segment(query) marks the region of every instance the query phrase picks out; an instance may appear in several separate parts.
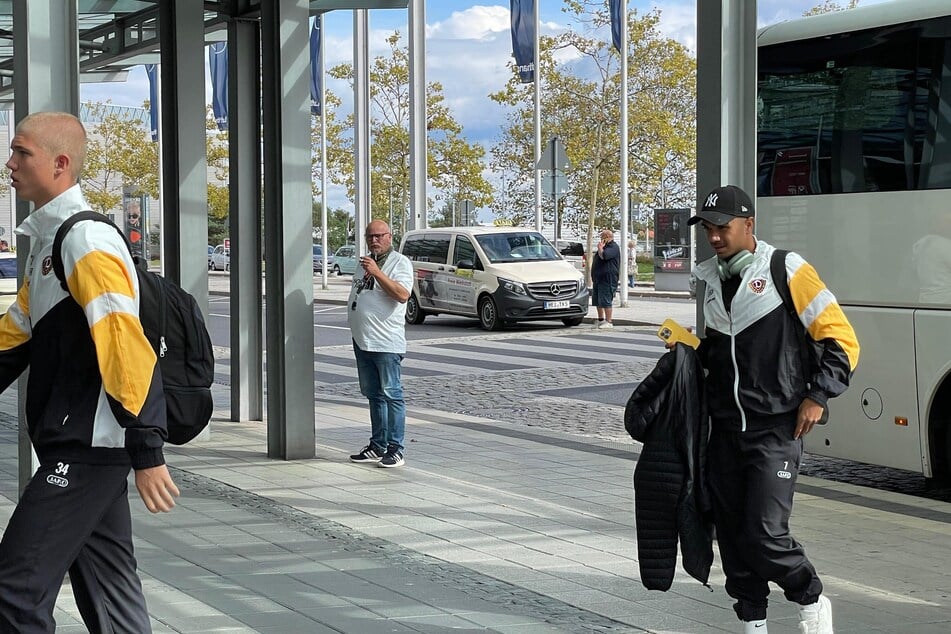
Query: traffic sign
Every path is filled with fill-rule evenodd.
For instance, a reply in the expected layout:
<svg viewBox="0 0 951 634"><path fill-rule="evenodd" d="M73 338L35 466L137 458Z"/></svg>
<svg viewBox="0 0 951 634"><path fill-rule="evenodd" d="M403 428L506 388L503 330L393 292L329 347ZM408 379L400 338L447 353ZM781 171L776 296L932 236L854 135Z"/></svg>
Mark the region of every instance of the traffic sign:
<svg viewBox="0 0 951 634"><path fill-rule="evenodd" d="M549 171L543 174L541 180L543 194L550 195L560 196L566 194L568 187L568 182L564 173L558 169L553 172Z"/></svg>
<svg viewBox="0 0 951 634"><path fill-rule="evenodd" d="M536 166L536 170L563 171L571 167L570 161L569 161L565 151L564 145L557 136L551 138L544 149Z"/></svg>

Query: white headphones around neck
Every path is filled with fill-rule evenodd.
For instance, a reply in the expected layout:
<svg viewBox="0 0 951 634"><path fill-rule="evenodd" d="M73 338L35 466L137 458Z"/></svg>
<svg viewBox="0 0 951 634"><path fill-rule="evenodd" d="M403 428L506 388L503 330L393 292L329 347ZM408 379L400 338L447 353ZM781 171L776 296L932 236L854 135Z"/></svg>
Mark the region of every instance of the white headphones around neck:
<svg viewBox="0 0 951 634"><path fill-rule="evenodd" d="M754 256L752 252L744 249L737 253L728 260L717 259L717 271L721 280L726 281L732 277L741 275L743 271L753 262Z"/></svg>

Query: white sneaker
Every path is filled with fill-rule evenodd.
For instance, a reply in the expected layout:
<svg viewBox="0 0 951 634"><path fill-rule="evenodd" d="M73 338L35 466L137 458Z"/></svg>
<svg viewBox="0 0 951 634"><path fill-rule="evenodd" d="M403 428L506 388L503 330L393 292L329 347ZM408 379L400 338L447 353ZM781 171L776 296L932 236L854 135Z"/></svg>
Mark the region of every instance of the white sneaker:
<svg viewBox="0 0 951 634"><path fill-rule="evenodd" d="M592 323L592 328L596 329L602 327L600 326L606 322L603 320L597 320Z"/></svg>
<svg viewBox="0 0 951 634"><path fill-rule="evenodd" d="M820 595L817 602L813 604L799 607L799 612L800 621L799 625L801 634L834 634L832 620L831 601L823 595Z"/></svg>
<svg viewBox="0 0 951 634"><path fill-rule="evenodd" d="M610 329L614 327L612 322L608 321L601 321L603 322L599 322L598 329Z"/></svg>
<svg viewBox="0 0 951 634"><path fill-rule="evenodd" d="M744 625L744 634L767 634L767 622L765 618L761 620L753 621L743 621Z"/></svg>

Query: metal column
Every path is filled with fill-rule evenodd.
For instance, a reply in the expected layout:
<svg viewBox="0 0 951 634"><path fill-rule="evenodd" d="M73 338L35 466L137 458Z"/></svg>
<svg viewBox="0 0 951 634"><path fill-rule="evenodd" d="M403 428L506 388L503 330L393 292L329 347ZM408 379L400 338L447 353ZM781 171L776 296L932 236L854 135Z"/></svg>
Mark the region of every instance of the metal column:
<svg viewBox="0 0 951 634"><path fill-rule="evenodd" d="M208 315L207 244L207 186L204 72L203 64L195 62L204 58L204 12L202 4L187 0L167 0L159 4L159 37L161 49L161 127L164 228L164 248L163 257L165 276L178 283L196 298L204 314Z"/></svg>
<svg viewBox="0 0 951 634"><path fill-rule="evenodd" d="M315 454L312 243L311 143L310 126L308 0L274 0L261 3L261 28L264 155L264 207L267 309L267 383L268 457L284 459L312 458Z"/></svg>
<svg viewBox="0 0 951 634"><path fill-rule="evenodd" d="M697 200L719 185L733 184L742 188L755 199L756 189L756 14L756 3L743 0L706 0L697 3L698 46L697 65ZM696 258L698 262L714 255L701 231L697 236ZM702 329L702 288L698 288L698 328Z"/></svg>
<svg viewBox="0 0 951 634"><path fill-rule="evenodd" d="M410 0L408 17L409 21L410 91L410 159L411 179L407 229L428 228L427 191L427 129L426 125L427 105L425 59L426 54L425 37L425 0Z"/></svg>
<svg viewBox="0 0 951 634"><path fill-rule="evenodd" d="M18 122L30 113L44 111L63 111L79 115L77 0L13 0L14 119ZM35 469L31 443L28 434L25 411L27 372L18 381L18 478L21 492ZM17 237L19 282L21 283L30 247L28 238ZM31 211L31 204L18 200L16 206L16 225L20 224Z"/></svg>
<svg viewBox="0 0 951 634"><path fill-rule="evenodd" d="M355 239L358 256L366 255L367 251L364 236L365 228L371 219L371 201L372 197L370 173L370 124L369 105L370 101L369 80L369 18L367 9L355 9L353 13L354 49L353 53L354 61L353 75L354 91L354 173Z"/></svg>
<svg viewBox="0 0 951 634"><path fill-rule="evenodd" d="M260 72L260 31L257 21L231 20L228 27L229 77L229 228L231 240L230 262L231 348L231 420L263 420L263 349L261 238L262 214L261 203Z"/></svg>

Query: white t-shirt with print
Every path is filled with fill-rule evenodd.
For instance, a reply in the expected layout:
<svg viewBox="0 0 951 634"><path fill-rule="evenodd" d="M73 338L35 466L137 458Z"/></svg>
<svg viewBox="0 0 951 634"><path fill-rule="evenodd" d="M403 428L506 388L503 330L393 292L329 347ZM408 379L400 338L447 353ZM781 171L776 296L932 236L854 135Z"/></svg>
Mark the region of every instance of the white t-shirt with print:
<svg viewBox="0 0 951 634"><path fill-rule="evenodd" d="M358 292L362 284L364 273L362 266L358 266L354 274L347 304L348 322L353 340L361 350L371 352L389 352L402 354L406 352L405 325L406 304L398 301L383 290L377 282L372 289L364 288ZM410 259L393 250L384 263L382 270L385 275L411 292L413 287L414 273Z"/></svg>

